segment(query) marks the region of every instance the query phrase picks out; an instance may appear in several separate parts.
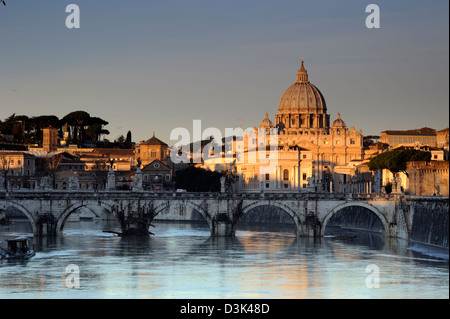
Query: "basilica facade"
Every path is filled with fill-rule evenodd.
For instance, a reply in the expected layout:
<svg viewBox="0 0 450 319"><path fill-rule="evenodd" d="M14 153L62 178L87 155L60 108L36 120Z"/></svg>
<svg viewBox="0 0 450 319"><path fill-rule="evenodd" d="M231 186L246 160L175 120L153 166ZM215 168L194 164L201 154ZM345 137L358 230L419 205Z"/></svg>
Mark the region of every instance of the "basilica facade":
<svg viewBox="0 0 450 319"><path fill-rule="evenodd" d="M324 191L339 192L345 192L352 172L356 166L362 162L364 155L362 131L358 131L352 125L349 129L339 113L336 119L331 123L325 99L320 90L309 81L308 73L302 60L301 66L297 73L296 81L281 96L274 123L267 113L259 126L254 128L255 132L259 129L265 129L268 133L277 132L278 145L275 150L267 144L267 151L277 151L277 162L271 171L265 171L261 170L262 163L236 160L232 169L238 177L238 187L240 191L309 191L320 192ZM249 153L257 151L257 147L249 147L247 142L245 149L246 154L243 159L250 158ZM210 169L217 169L221 165L205 162L204 166ZM222 169L228 169L225 164Z"/></svg>

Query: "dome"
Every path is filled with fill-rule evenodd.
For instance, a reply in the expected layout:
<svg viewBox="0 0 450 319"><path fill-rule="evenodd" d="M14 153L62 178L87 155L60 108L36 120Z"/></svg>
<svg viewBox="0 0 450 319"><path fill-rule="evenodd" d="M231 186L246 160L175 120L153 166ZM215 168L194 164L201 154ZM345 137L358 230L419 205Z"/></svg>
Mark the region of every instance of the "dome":
<svg viewBox="0 0 450 319"><path fill-rule="evenodd" d="M318 88L309 82L307 70L305 69L303 60L302 59L301 67L298 71L297 76L297 81L293 84L285 91L280 100L278 110L279 113L325 113L327 112L325 100L322 94Z"/></svg>
<svg viewBox="0 0 450 319"><path fill-rule="evenodd" d="M345 123L341 118L340 113L338 113L337 116L336 120L333 122L332 127L333 128L346 128L346 124Z"/></svg>
<svg viewBox="0 0 450 319"><path fill-rule="evenodd" d="M274 126L272 122L269 118L268 113L266 112L264 120L263 119L260 123L260 128L274 128Z"/></svg>

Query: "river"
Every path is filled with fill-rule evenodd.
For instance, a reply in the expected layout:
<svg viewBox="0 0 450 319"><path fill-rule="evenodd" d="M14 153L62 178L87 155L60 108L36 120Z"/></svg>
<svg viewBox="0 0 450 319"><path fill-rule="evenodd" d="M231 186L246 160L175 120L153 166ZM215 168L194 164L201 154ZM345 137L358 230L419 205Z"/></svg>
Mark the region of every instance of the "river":
<svg viewBox="0 0 450 319"><path fill-rule="evenodd" d="M101 220L66 223L63 238L34 240L36 255L28 261L0 261L0 298L5 299L19 298L23 299L134 298L182 299L225 298L289 299L294 298L326 299L339 298L351 299L382 298L422 298L426 299L449 298L449 272L448 249L446 259L426 248L419 251L411 249L406 241L397 239L384 239L377 233L360 233L356 236L331 235L321 239L296 238L291 225L257 226L241 225L234 238L211 238L207 224L156 222L152 231L154 236L147 238L121 238L102 230L115 228ZM0 226L0 240L20 235L32 235L29 223L22 220L14 220L10 226Z"/></svg>

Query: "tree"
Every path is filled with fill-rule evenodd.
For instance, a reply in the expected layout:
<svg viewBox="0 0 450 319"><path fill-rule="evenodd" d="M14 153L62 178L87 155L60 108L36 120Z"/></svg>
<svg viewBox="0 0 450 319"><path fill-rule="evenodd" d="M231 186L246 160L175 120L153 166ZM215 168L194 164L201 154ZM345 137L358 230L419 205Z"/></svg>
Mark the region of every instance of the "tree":
<svg viewBox="0 0 450 319"><path fill-rule="evenodd" d="M55 155L47 157L46 158L45 166L46 170L48 170L49 173L52 178L53 188L56 188L56 172L60 165L63 159L63 155L61 154L55 154Z"/></svg>
<svg viewBox="0 0 450 319"><path fill-rule="evenodd" d="M54 115L42 115L33 117L29 120L30 124L29 125L30 129L29 130L28 141L37 143L41 142L43 138L43 129L51 126L60 129L61 123L58 117Z"/></svg>
<svg viewBox="0 0 450 319"><path fill-rule="evenodd" d="M132 136L131 131L128 131L126 137L126 142L125 140L126 147L131 148L132 146Z"/></svg>
<svg viewBox="0 0 450 319"><path fill-rule="evenodd" d="M109 123L101 118L97 117L90 117L86 123L87 127L85 131L87 135L90 139L94 141L98 141L99 140L101 135L104 134L109 134L109 131L103 129L104 126L109 124Z"/></svg>
<svg viewBox="0 0 450 319"><path fill-rule="evenodd" d="M408 161L427 161L427 162L431 160L431 154L432 153L413 149L407 149L402 151L394 150L382 153L371 159L368 165L370 170L376 170L387 169L395 175L400 172L404 172L408 176L406 170L406 166Z"/></svg>
<svg viewBox="0 0 450 319"><path fill-rule="evenodd" d="M67 124L72 127L74 131L72 137L72 141L74 142L78 141L81 142L83 141L84 131L84 126L86 126L91 117L90 117L89 113L88 113L84 111L75 111L70 113L63 117L62 121L61 119L62 124Z"/></svg>
<svg viewBox="0 0 450 319"><path fill-rule="evenodd" d="M123 144L125 141L125 137L122 135L120 135L116 140L117 143L119 144Z"/></svg>
<svg viewBox="0 0 450 319"><path fill-rule="evenodd" d="M61 119L61 124L67 124L72 132L71 138L73 142L77 142L82 144L87 137L93 141L98 141L101 135L109 134L109 131L104 129L105 125L110 124L102 118L96 117L91 117L90 114L84 111L75 111L68 114Z"/></svg>
<svg viewBox="0 0 450 319"><path fill-rule="evenodd" d="M184 189L191 192L219 192L221 187L220 182L220 178L224 175L218 172L208 171L202 168L192 166L177 172L175 181L177 188Z"/></svg>

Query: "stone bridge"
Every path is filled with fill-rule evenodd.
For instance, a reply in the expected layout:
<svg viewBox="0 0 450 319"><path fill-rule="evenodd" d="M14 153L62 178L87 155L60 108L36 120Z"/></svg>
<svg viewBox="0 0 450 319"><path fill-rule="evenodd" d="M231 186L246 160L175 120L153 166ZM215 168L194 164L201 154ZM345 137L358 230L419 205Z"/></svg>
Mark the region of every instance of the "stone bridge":
<svg viewBox="0 0 450 319"><path fill-rule="evenodd" d="M97 216L108 214L115 216L119 222L123 232L144 227L147 231L151 221L163 211L177 211L182 212L188 209L195 210L203 216L209 225L212 236L233 236L240 219L250 211L265 206L277 207L289 215L295 223L298 237L323 237L330 218L340 211L348 207L363 207L376 216L382 224L383 232L387 237L396 237L408 239L411 231L416 203L426 201L434 202L443 201L448 202L448 197L416 197L373 194L299 193L242 193L238 194L208 193L139 192L133 191L101 191L97 192L83 191L42 191L16 190L7 192L0 190L0 212L12 207L22 212L30 221L35 236L61 236L66 221L71 214L82 207L89 209Z"/></svg>

